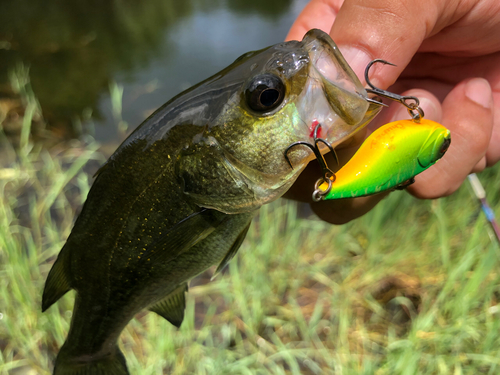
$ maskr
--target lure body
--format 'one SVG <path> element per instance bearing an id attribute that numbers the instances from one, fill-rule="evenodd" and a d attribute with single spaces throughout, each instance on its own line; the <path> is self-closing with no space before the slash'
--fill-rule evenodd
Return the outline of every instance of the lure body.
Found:
<path id="1" fill-rule="evenodd" d="M 322 199 L 327 200 L 365 196 L 396 188 L 436 163 L 445 153 L 450 143 L 450 131 L 443 126 L 430 120 L 422 119 L 419 124 L 411 120 L 400 120 L 385 125 L 375 131 L 368 137 L 348 163 L 335 174 L 335 179 L 330 190 Z M 322 183 L 318 189 L 325 191 L 328 187 L 328 183 Z"/>

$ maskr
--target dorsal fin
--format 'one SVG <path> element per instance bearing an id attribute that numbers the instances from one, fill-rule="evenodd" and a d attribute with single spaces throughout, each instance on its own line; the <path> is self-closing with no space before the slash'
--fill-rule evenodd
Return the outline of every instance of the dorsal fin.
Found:
<path id="1" fill-rule="evenodd" d="M 232 246 L 227 253 L 217 268 L 212 278 L 213 279 L 229 262 L 234 256 L 240 247 L 242 243 L 245 238 L 248 231 L 251 223 L 249 223 L 238 236 Z"/>
<path id="2" fill-rule="evenodd" d="M 149 310 L 154 312 L 163 317 L 175 326 L 179 328 L 182 323 L 184 316 L 185 304 L 186 306 L 185 298 L 185 294 L 188 290 L 187 282 L 181 284 L 172 292 L 164 298 L 155 304 L 150 307 L 149 306 Z"/>
<path id="3" fill-rule="evenodd" d="M 44 289 L 43 293 L 42 302 L 42 313 L 46 310 L 54 303 L 66 293 L 71 289 L 70 283 L 66 274 L 65 255 L 66 251 L 63 247 L 60 254 L 55 262 L 52 267 L 47 278 Z"/>

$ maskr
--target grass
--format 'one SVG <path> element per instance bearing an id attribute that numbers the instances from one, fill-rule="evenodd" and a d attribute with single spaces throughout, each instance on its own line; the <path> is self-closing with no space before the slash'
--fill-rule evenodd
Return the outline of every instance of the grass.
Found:
<path id="1" fill-rule="evenodd" d="M 432 201 L 419 201 L 402 192 L 393 193 L 366 216 L 344 226 L 332 226 L 312 218 L 299 218 L 297 204 L 281 200 L 262 208 L 237 256 L 223 273 L 209 283 L 210 273 L 203 274 L 192 283 L 188 297 L 185 321 L 178 330 L 154 313 L 141 313 L 124 330 L 120 342 L 132 374 L 437 374 L 496 374 L 500 372 L 500 274 L 497 270 L 500 248 L 489 236 L 488 225 L 466 185 L 449 198 Z M 72 227 L 73 219 L 83 202 L 92 182 L 91 175 L 105 159 L 92 139 L 53 148 L 50 152 L 31 142 L 28 136 L 31 119 L 40 109 L 25 83 L 23 97 L 26 109 L 19 148 L 13 148 L 5 137 L 1 138 L 2 166 L 0 174 L 0 374 L 50 374 L 55 356 L 67 335 L 74 296 L 72 291 L 42 315 L 40 310 L 41 295 L 46 275 Z M 494 210 L 500 215 L 500 169 L 496 167 L 480 174 Z"/>

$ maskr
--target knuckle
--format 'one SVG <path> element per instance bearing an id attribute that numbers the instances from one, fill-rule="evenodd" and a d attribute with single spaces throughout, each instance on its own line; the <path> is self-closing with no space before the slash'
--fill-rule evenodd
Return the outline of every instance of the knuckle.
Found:
<path id="1" fill-rule="evenodd" d="M 455 192 L 461 185 L 462 181 L 457 182 L 447 183 L 444 181 L 431 185 L 411 187 L 408 189 L 411 195 L 419 199 L 436 199 L 449 196 Z"/>

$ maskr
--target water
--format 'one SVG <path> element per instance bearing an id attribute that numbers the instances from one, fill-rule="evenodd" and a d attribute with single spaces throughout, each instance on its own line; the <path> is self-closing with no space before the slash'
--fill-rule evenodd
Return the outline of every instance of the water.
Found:
<path id="1" fill-rule="evenodd" d="M 152 112 L 179 92 L 217 72 L 247 51 L 259 49 L 283 40 L 296 17 L 308 0 L 156 0 L 103 2 L 95 0 L 83 0 L 67 3 L 54 0 L 17 0 L 0 6 L 0 91 L 7 81 L 7 73 L 19 63 L 29 66 L 33 88 L 42 106 L 45 116 L 53 128 L 64 127 L 69 135 L 80 131 L 73 128 L 82 114 L 91 112 L 95 126 L 83 130 L 94 132 L 97 139 L 106 143 L 116 143 L 124 139 L 117 126 L 118 118 L 113 116 L 109 84 L 117 83 L 123 90 L 121 117 L 129 125 L 128 132 L 136 127 Z"/>

